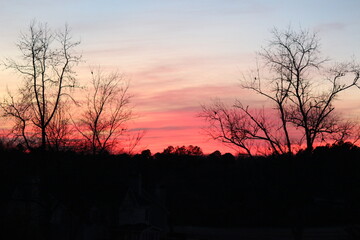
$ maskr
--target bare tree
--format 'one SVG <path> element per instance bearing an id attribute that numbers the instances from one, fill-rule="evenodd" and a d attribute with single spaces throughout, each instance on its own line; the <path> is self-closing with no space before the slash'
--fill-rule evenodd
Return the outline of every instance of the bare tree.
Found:
<path id="1" fill-rule="evenodd" d="M 122 149 L 122 152 L 126 153 L 130 155 L 134 154 L 138 148 L 143 137 L 145 136 L 146 132 L 145 130 L 142 130 L 138 131 L 129 135 L 127 141 L 128 142 L 127 147 Z"/>
<path id="2" fill-rule="evenodd" d="M 88 147 L 89 147 L 93 154 L 101 153 L 112 150 L 114 146 L 117 142 L 119 137 L 126 129 L 125 123 L 130 120 L 132 114 L 132 110 L 130 106 L 130 100 L 131 96 L 128 93 L 129 86 L 127 81 L 125 81 L 123 76 L 117 73 L 104 74 L 100 69 L 97 72 L 91 71 L 92 75 L 91 82 L 91 88 L 87 97 L 86 102 L 85 111 L 82 115 L 79 123 L 75 124 L 76 128 L 85 139 Z"/>
<path id="3" fill-rule="evenodd" d="M 321 58 L 319 46 L 319 41 L 316 35 L 302 30 L 297 32 L 289 29 L 280 33 L 277 29 L 273 31 L 273 39 L 267 47 L 260 54 L 269 71 L 273 73 L 275 77 L 270 80 L 276 87 L 272 94 L 280 92 L 285 94 L 285 121 L 289 121 L 296 127 L 302 130 L 306 143 L 306 150 L 312 150 L 315 140 L 325 134 L 330 134 L 334 133 L 337 120 L 335 115 L 333 114 L 334 108 L 333 104 L 338 94 L 354 86 L 359 87 L 358 83 L 360 72 L 360 66 L 354 63 L 345 63 L 337 64 L 326 71 L 324 68 L 325 59 Z M 260 87 L 260 77 L 258 81 Z"/>
<path id="4" fill-rule="evenodd" d="M 246 117 L 233 109 L 229 108 L 223 103 L 218 100 L 214 100 L 211 105 L 202 105 L 202 111 L 198 116 L 202 118 L 209 124 L 204 129 L 209 136 L 214 139 L 231 146 L 232 145 L 236 146 L 250 156 L 252 155 L 251 149 L 252 143 L 251 139 L 247 133 L 251 131 L 252 132 L 256 132 L 256 129 L 251 129 L 248 119 L 244 118 Z"/>
<path id="5" fill-rule="evenodd" d="M 68 26 L 62 31 L 54 31 L 48 28 L 46 24 L 39 24 L 32 22 L 29 28 L 29 32 L 21 35 L 20 39 L 17 46 L 21 54 L 21 61 L 16 61 L 8 58 L 5 64 L 7 68 L 11 69 L 20 74 L 24 78 L 24 83 L 21 89 L 20 97 L 16 99 L 10 95 L 10 99 L 6 99 L 2 105 L 2 109 L 7 109 L 4 114 L 15 118 L 17 122 L 16 126 L 20 127 L 20 131 L 27 145 L 28 145 L 25 129 L 30 125 L 39 135 L 41 148 L 46 150 L 48 141 L 47 131 L 50 124 L 57 112 L 60 104 L 64 97 L 69 97 L 69 89 L 74 88 L 76 84 L 75 75 L 73 68 L 80 60 L 80 56 L 74 51 L 79 42 L 73 41 Z M 21 111 L 23 107 L 27 111 Z"/>
<path id="6" fill-rule="evenodd" d="M 29 136 L 28 130 L 29 122 L 31 118 L 31 100 L 29 96 L 26 91 L 20 91 L 16 97 L 12 95 L 10 91 L 8 91 L 7 96 L 0 105 L 2 110 L 2 114 L 4 117 L 11 118 L 14 122 L 13 127 L 8 135 L 13 142 L 20 144 L 24 143 L 27 149 L 31 149 L 32 144 L 33 136 Z"/>
<path id="7" fill-rule="evenodd" d="M 47 133 L 47 137 L 48 145 L 52 150 L 59 151 L 69 147 L 73 143 L 71 137 L 73 137 L 73 128 L 71 125 L 71 120 L 70 115 L 68 115 L 70 111 L 68 105 L 69 107 L 69 101 L 63 101 L 59 106 L 52 120 L 48 126 Z"/>
<path id="8" fill-rule="evenodd" d="M 234 145 L 244 151 L 247 155 L 252 156 L 257 142 L 262 141 L 263 145 L 257 145 L 257 147 L 262 149 L 263 152 L 266 149 L 270 149 L 272 153 L 279 154 L 287 152 L 282 144 L 281 140 L 277 133 L 277 127 L 271 120 L 266 117 L 264 110 L 258 111 L 251 111 L 249 107 L 245 107 L 239 102 L 236 103 L 233 108 L 230 108 L 218 100 L 214 100 L 211 105 L 202 105 L 202 113 L 199 115 L 207 121 L 208 125 L 205 129 L 208 135 L 215 139 L 227 144 Z"/>
<path id="9" fill-rule="evenodd" d="M 329 136 L 329 141 L 333 140 L 333 144 L 337 144 L 347 142 L 349 142 L 354 145 L 359 141 L 360 137 L 360 125 L 354 120 L 344 120 L 342 121 L 336 125 L 336 130 L 335 128 L 334 133 Z"/>
<path id="10" fill-rule="evenodd" d="M 243 77 L 242 87 L 252 91 L 264 97 L 272 103 L 279 123 L 278 127 L 267 123 L 271 117 L 262 115 L 253 115 L 238 99 L 233 109 L 227 109 L 217 103 L 210 107 L 203 107 L 203 115 L 210 124 L 209 131 L 213 138 L 237 145 L 244 149 L 249 149 L 249 144 L 243 145 L 249 140 L 267 142 L 274 153 L 293 152 L 292 140 L 296 138 L 290 134 L 289 127 L 295 127 L 301 134 L 306 143 L 306 149 L 311 151 L 315 141 L 326 139 L 330 136 L 341 132 L 345 133 L 341 120 L 334 112 L 334 103 L 340 93 L 352 87 L 359 87 L 360 66 L 353 62 L 336 64 L 328 69 L 328 60 L 321 57 L 318 36 L 305 30 L 295 31 L 290 28 L 284 31 L 274 30 L 272 39 L 269 43 L 259 54 L 262 66 L 257 68 L 252 74 Z M 281 136 L 274 133 L 281 132 Z"/>
<path id="11" fill-rule="evenodd" d="M 265 88 L 262 85 L 262 80 L 259 67 L 258 65 L 254 77 L 252 73 L 249 77 L 243 77 L 243 81 L 241 86 L 245 89 L 248 89 L 266 98 L 272 102 L 274 106 L 278 113 L 281 125 L 278 129 L 282 130 L 284 137 L 284 144 L 287 148 L 287 152 L 290 153 L 292 152 L 292 143 L 289 132 L 289 123 L 287 115 L 286 106 L 287 100 L 291 85 L 282 74 L 284 73 L 280 71 L 280 75 L 275 77 L 275 81 L 270 81 L 270 87 L 268 84 Z M 241 102 L 237 99 L 237 107 L 242 106 Z M 276 141 L 281 145 L 281 139 Z M 279 150 L 283 148 L 279 148 Z"/>

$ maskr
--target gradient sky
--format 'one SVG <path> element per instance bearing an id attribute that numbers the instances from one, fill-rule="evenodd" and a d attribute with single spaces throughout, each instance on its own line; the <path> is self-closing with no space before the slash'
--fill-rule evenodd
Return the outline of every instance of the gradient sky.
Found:
<path id="1" fill-rule="evenodd" d="M 105 70 L 123 72 L 131 81 L 131 91 L 138 116 L 129 126 L 133 130 L 146 129 L 146 134 L 141 143 L 142 148 L 149 148 L 154 152 L 161 151 L 169 145 L 199 145 L 207 154 L 219 148 L 222 152 L 233 151 L 212 141 L 208 141 L 208 137 L 201 134 L 202 120 L 196 117 L 200 110 L 200 104 L 206 104 L 213 98 L 217 97 L 229 102 L 236 98 L 243 99 L 246 103 L 260 106 L 266 104 L 262 99 L 241 89 L 238 84 L 242 74 L 255 66 L 255 52 L 261 49 L 271 37 L 270 30 L 275 27 L 283 29 L 289 26 L 306 28 L 319 32 L 323 54 L 336 62 L 354 58 L 360 61 L 360 0 L 305 0 L 301 1 L 212 0 L 147 0 L 121 1 L 109 0 L 95 1 L 75 0 L 51 1 L 47 0 L 17 1 L 0 1 L 0 58 L 11 57 L 16 58 L 18 54 L 15 45 L 21 31 L 26 31 L 31 20 L 35 19 L 40 22 L 47 22 L 51 28 L 62 28 L 66 22 L 71 27 L 74 38 L 82 40 L 78 50 L 82 53 L 84 62 L 77 68 L 78 77 L 81 82 L 85 82 L 89 76 L 89 65 L 101 65 Z M 360 92 L 355 89 L 342 96 L 337 108 L 356 117 L 360 116 Z M 3 71 L 0 74 L 0 95 L 4 92 L 6 86 L 13 87 L 21 83 L 11 72 Z"/>

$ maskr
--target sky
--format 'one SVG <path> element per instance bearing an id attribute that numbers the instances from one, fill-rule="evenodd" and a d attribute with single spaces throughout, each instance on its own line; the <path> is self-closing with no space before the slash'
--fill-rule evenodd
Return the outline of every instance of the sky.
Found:
<path id="1" fill-rule="evenodd" d="M 263 99 L 240 88 L 239 84 L 242 74 L 255 66 L 256 54 L 271 38 L 271 31 L 274 27 L 284 29 L 290 26 L 296 29 L 300 27 L 318 32 L 321 42 L 321 49 L 324 56 L 336 61 L 343 61 L 351 59 L 360 60 L 360 18 L 358 12 L 360 8 L 360 0 L 306 0 L 300 1 L 262 0 L 136 0 L 132 1 L 112 0 L 93 1 L 77 0 L 50 1 L 44 0 L 21 1 L 17 0 L 9 1 L 0 0 L 0 60 L 9 57 L 17 59 L 18 53 L 15 45 L 21 32 L 26 32 L 31 21 L 45 22 L 53 29 L 62 28 L 66 23 L 71 27 L 73 38 L 81 40 L 78 50 L 83 55 L 83 60 L 76 69 L 79 82 L 86 83 L 90 76 L 89 66 L 101 66 L 103 70 L 122 72 L 130 82 L 130 91 L 133 96 L 132 101 L 137 117 L 129 125 L 130 132 L 143 129 L 146 133 L 140 144 L 142 149 L 148 148 L 153 152 L 161 151 L 169 145 L 198 145 L 208 154 L 218 149 L 224 152 L 233 152 L 233 150 L 213 141 L 201 129 L 207 125 L 197 116 L 201 110 L 201 104 L 208 104 L 211 99 L 218 98 L 230 103 L 236 98 L 257 106 L 266 105 Z M 339 110 L 360 117 L 360 92 L 354 89 L 341 96 L 337 105 Z M 19 79 L 11 72 L 1 70 L 0 75 L 0 95 L 5 92 L 6 87 L 12 88 L 20 84 Z"/>

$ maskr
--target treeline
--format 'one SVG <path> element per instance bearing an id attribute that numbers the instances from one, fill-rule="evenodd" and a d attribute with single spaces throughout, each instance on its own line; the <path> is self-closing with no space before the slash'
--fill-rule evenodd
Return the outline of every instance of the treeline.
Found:
<path id="1" fill-rule="evenodd" d="M 144 190 L 150 192 L 157 188 L 163 189 L 165 198 L 164 202 L 169 213 L 169 225 L 181 225 L 230 227 L 241 226 L 291 226 L 300 219 L 305 226 L 320 226 L 338 224 L 348 224 L 358 222 L 360 215 L 360 148 L 349 143 L 341 143 L 335 145 L 316 148 L 313 152 L 300 152 L 295 155 L 286 154 L 263 157 L 237 157 L 228 153 L 222 154 L 218 151 L 208 155 L 171 151 L 178 148 L 168 148 L 161 153 L 152 154 L 148 149 L 134 156 L 125 154 L 119 155 L 105 154 L 101 155 L 83 154 L 76 152 L 43 153 L 43 151 L 27 153 L 9 149 L 1 149 L 0 167 L 1 175 L 0 185 L 2 208 L 12 199 L 17 190 L 35 179 L 41 179 L 44 198 L 56 198 L 75 213 L 81 215 L 95 204 L 111 204 L 115 201 L 119 201 L 120 189 L 133 183 L 135 179 L 141 179 L 141 185 Z M 9 223 L 16 215 L 0 219 Z"/>

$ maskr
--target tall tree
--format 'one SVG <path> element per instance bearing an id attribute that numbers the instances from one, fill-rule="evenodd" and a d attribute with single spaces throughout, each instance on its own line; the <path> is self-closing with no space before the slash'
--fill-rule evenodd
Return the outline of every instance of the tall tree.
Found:
<path id="1" fill-rule="evenodd" d="M 287 120 L 303 132 L 307 150 L 312 150 L 315 140 L 320 137 L 324 139 L 326 134 L 334 134 L 337 130 L 337 123 L 339 120 L 334 113 L 334 102 L 340 93 L 354 86 L 359 87 L 360 66 L 353 62 L 336 64 L 326 70 L 325 64 L 327 60 L 321 57 L 319 40 L 316 34 L 304 30 L 296 31 L 289 29 L 282 31 L 275 30 L 273 32 L 273 38 L 268 45 L 260 54 L 264 62 L 274 77 L 269 79 L 273 85 L 272 92 L 273 97 L 279 92 L 284 95 L 285 109 L 278 108 L 279 111 L 284 110 L 284 124 Z M 251 88 L 260 93 L 262 93 L 260 76 L 257 81 L 259 88 Z"/>
<path id="2" fill-rule="evenodd" d="M 126 129 L 125 123 L 130 120 L 132 113 L 130 102 L 131 97 L 128 93 L 129 86 L 127 81 L 125 81 L 123 76 L 117 73 L 112 73 L 106 74 L 99 69 L 98 71 L 91 71 L 92 75 L 90 86 L 86 100 L 86 104 L 80 122 L 75 124 L 76 128 L 85 139 L 86 141 L 86 146 L 90 149 L 93 154 L 101 153 L 112 150 L 113 146 L 118 142 L 120 135 L 122 135 Z"/>
<path id="3" fill-rule="evenodd" d="M 35 21 L 30 24 L 28 33 L 22 34 L 17 44 L 17 46 L 21 54 L 21 60 L 6 59 L 6 67 L 13 70 L 22 76 L 24 81 L 19 96 L 9 95 L 8 99 L 4 100 L 2 107 L 6 116 L 14 117 L 20 127 L 24 141 L 28 144 L 26 128 L 30 128 L 39 136 L 41 149 L 46 149 L 48 144 L 47 131 L 50 124 L 56 115 L 62 100 L 66 97 L 70 97 L 69 89 L 74 88 L 76 84 L 75 73 L 73 70 L 74 66 L 80 61 L 81 56 L 75 52 L 75 48 L 79 45 L 80 41 L 73 41 L 68 27 L 66 25 L 63 31 L 55 31 L 51 29 L 45 24 L 37 23 Z"/>
<path id="4" fill-rule="evenodd" d="M 256 137 L 252 136 L 252 140 L 266 142 L 274 153 L 283 153 L 286 146 L 286 152 L 293 152 L 292 141 L 295 137 L 290 135 L 289 126 L 295 127 L 301 132 L 306 143 L 306 149 L 311 151 L 316 140 L 322 140 L 345 129 L 340 124 L 341 120 L 334 112 L 334 103 L 340 93 L 345 91 L 352 87 L 359 87 L 360 66 L 354 62 L 338 63 L 330 67 L 327 59 L 321 57 L 320 48 L 320 42 L 316 34 L 303 30 L 295 31 L 289 28 L 283 31 L 275 29 L 272 33 L 273 36 L 268 45 L 261 50 L 259 54 L 261 66 L 242 80 L 242 87 L 250 90 L 264 97 L 272 102 L 278 118 L 279 127 L 275 129 L 266 123 L 270 117 L 254 116 L 238 99 L 232 110 L 245 117 L 229 118 L 229 115 L 216 115 L 207 108 L 203 108 L 203 113 L 207 113 L 206 119 L 216 119 L 209 124 L 213 128 L 215 123 L 219 129 L 228 131 L 227 136 L 232 136 L 228 140 L 235 136 L 247 136 L 246 140 L 257 132 Z M 243 126 L 243 128 L 224 128 L 225 119 L 228 123 L 227 126 Z M 274 133 L 280 131 L 282 135 L 280 140 Z M 241 124 L 235 121 L 244 122 Z"/>

